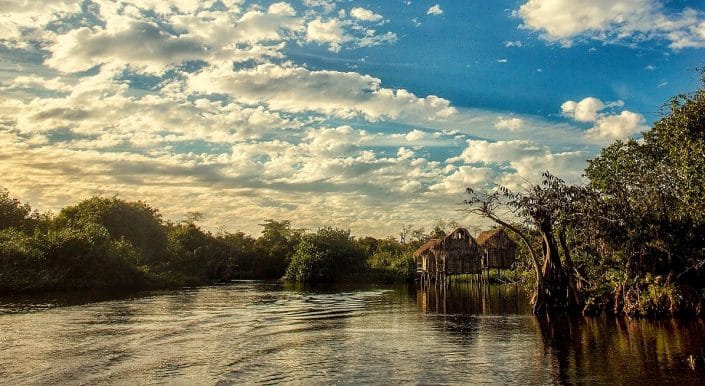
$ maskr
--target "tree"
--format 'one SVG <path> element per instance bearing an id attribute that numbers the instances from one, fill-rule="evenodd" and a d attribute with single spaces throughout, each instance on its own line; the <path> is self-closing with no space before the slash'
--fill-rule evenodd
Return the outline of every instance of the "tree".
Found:
<path id="1" fill-rule="evenodd" d="M 566 185 L 562 180 L 545 171 L 542 183 L 530 187 L 524 192 L 513 192 L 503 186 L 491 192 L 476 192 L 471 189 L 467 189 L 470 198 L 465 201 L 470 207 L 469 211 L 488 218 L 516 234 L 529 252 L 536 275 L 536 285 L 533 300 L 533 311 L 537 314 L 556 309 L 576 309 L 583 304 L 576 285 L 574 267 L 565 237 L 565 233 L 569 223 L 575 218 L 575 210 L 580 199 L 588 193 L 581 187 Z M 541 239 L 542 259 L 531 242 L 530 230 L 534 229 L 540 234 Z M 507 208 L 511 216 L 521 221 L 517 224 L 500 217 L 498 208 Z M 563 249 L 564 267 L 559 250 L 559 242 Z"/>
<path id="2" fill-rule="evenodd" d="M 605 249 L 605 258 L 614 261 L 626 274 L 616 290 L 616 298 L 623 299 L 624 307 L 638 313 L 646 312 L 643 305 L 652 300 L 643 300 L 649 286 L 658 283 L 675 291 L 688 292 L 693 290 L 676 288 L 683 285 L 702 289 L 705 273 L 705 81 L 704 71 L 701 88 L 693 93 L 676 96 L 663 108 L 663 115 L 650 130 L 643 134 L 643 140 L 618 141 L 603 149 L 597 157 L 589 162 L 586 173 L 592 187 L 601 194 L 604 219 L 595 224 L 594 229 Z"/>
<path id="3" fill-rule="evenodd" d="M 167 237 L 165 228 L 159 211 L 140 201 L 129 202 L 115 197 L 110 198 L 97 196 L 82 201 L 75 205 L 66 207 L 60 212 L 55 221 L 55 227 L 60 228 L 69 227 L 80 228 L 88 224 L 97 224 L 103 226 L 114 240 L 124 239 L 130 242 L 146 260 L 140 263 L 157 263 L 165 255 L 167 244 Z"/>
<path id="4" fill-rule="evenodd" d="M 363 272 L 366 267 L 364 254 L 352 237 L 349 230 L 326 227 L 319 229 L 316 233 L 304 235 L 297 246 L 291 261 L 286 271 L 286 279 L 302 282 L 331 282 Z"/>
<path id="5" fill-rule="evenodd" d="M 300 240 L 304 230 L 298 229 L 293 229 L 289 220 L 279 221 L 268 219 L 262 224 L 263 228 L 261 236 L 257 239 L 257 247 L 266 252 L 259 261 L 258 266 L 259 276 L 271 278 L 278 278 L 283 275 L 294 253 L 294 251 Z"/>
<path id="6" fill-rule="evenodd" d="M 49 215 L 41 215 L 37 212 L 32 210 L 31 206 L 27 203 L 23 203 L 19 200 L 11 197 L 7 189 L 0 191 L 0 229 L 13 228 L 19 229 L 27 233 L 32 233 L 37 226 L 42 222 L 47 223 Z"/>

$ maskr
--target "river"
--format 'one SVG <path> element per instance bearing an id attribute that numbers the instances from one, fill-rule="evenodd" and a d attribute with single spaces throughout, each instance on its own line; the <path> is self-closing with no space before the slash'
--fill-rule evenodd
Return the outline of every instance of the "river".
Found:
<path id="1" fill-rule="evenodd" d="M 688 356 L 701 357 L 705 343 L 705 323 L 700 320 L 645 321 L 599 317 L 560 317 L 549 320 L 532 317 L 525 295 L 516 286 L 455 285 L 446 290 L 427 290 L 390 286 L 347 286 L 315 290 L 269 282 L 240 282 L 219 286 L 126 294 L 86 293 L 0 298 L 0 384 L 230 384 L 253 383 L 343 384 L 435 383 L 467 384 L 484 383 L 544 384 L 563 383 L 631 384 L 683 384 L 705 382 L 702 365 L 690 366 Z"/>

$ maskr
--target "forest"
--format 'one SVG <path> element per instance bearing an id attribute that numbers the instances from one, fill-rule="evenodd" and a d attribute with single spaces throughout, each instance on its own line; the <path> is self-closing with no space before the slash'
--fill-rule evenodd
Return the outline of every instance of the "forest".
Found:
<path id="1" fill-rule="evenodd" d="M 202 229 L 197 223 L 202 214 L 192 213 L 180 222 L 164 221 L 159 211 L 143 202 L 96 196 L 64 208 L 57 214 L 39 212 L 3 190 L 0 194 L 0 292 L 14 292 L 98 288 L 152 288 L 197 285 L 241 279 L 278 279 L 284 276 L 292 280 L 308 282 L 342 280 L 366 280 L 399 281 L 413 280 L 416 268 L 410 253 L 425 240 L 444 232 L 438 225 L 432 235 L 406 228 L 402 243 L 394 238 L 378 239 L 367 237 L 356 239 L 346 230 L 327 227 L 310 233 L 293 227 L 290 221 L 264 220 L 260 237 L 253 237 L 242 232 L 213 234 Z"/>
<path id="2" fill-rule="evenodd" d="M 664 106 L 660 119 L 639 139 L 613 142 L 587 163 L 585 184 L 571 185 L 546 171 L 541 182 L 516 192 L 502 186 L 486 192 L 468 189 L 464 210 L 486 218 L 509 230 L 523 248 L 514 270 L 502 274 L 532 288 L 534 313 L 556 312 L 610 313 L 646 316 L 703 314 L 705 289 L 705 87 L 695 92 L 674 97 Z M 353 237 L 349 230 L 326 227 L 313 231 L 295 228 L 288 220 L 265 220 L 258 238 L 239 232 L 207 232 L 198 225 L 200 214 L 195 212 L 178 222 L 164 220 L 158 210 L 141 201 L 129 201 L 116 197 L 92 197 L 66 207 L 56 214 L 38 212 L 6 190 L 0 192 L 0 293 L 93 288 L 151 288 L 196 285 L 242 279 L 284 279 L 303 282 L 360 281 L 412 281 L 417 269 L 411 253 L 427 240 L 444 236 L 450 224 L 439 223 L 431 232 L 404 227 L 400 238 Z"/>

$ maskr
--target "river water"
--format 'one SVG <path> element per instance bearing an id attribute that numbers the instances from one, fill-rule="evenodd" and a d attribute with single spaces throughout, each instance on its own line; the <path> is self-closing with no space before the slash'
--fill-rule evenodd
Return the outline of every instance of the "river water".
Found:
<path id="1" fill-rule="evenodd" d="M 705 322 L 698 320 L 678 320 L 654 321 L 583 317 L 540 319 L 531 316 L 525 295 L 514 286 L 455 285 L 445 290 L 379 286 L 307 289 L 266 282 L 238 282 L 229 285 L 133 294 L 82 293 L 31 297 L 0 298 L 0 384 L 233 384 L 252 383 L 343 384 L 435 383 L 467 384 L 484 383 L 543 384 L 566 383 L 628 384 L 684 384 L 705 382 L 702 362 L 691 367 L 688 357 L 701 358 L 705 344 Z"/>

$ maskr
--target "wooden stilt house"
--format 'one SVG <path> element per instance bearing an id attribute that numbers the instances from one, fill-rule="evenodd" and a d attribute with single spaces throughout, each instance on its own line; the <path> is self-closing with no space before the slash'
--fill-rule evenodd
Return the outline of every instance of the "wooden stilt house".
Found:
<path id="1" fill-rule="evenodd" d="M 477 242 L 482 252 L 484 259 L 484 266 L 488 268 L 505 269 L 510 269 L 515 260 L 518 247 L 516 243 L 508 235 L 502 227 L 481 232 L 477 238 Z"/>
<path id="2" fill-rule="evenodd" d="M 423 245 L 413 254 L 417 261 L 417 269 L 421 274 L 422 278 L 444 278 L 450 275 L 461 274 L 475 274 L 481 272 L 481 252 L 476 241 L 465 228 L 458 228 L 442 239 L 437 239 L 431 240 Z"/>

